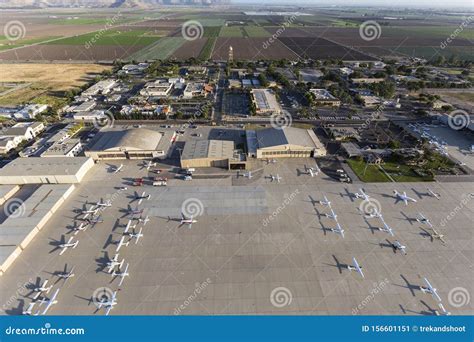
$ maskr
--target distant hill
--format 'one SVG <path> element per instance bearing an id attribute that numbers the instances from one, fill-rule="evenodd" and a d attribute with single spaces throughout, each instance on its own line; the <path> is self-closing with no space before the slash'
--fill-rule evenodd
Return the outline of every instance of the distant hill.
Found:
<path id="1" fill-rule="evenodd" d="M 60 0 L 0 0 L 0 7 L 5 8 L 20 8 L 24 7 L 35 8 L 60 7 L 78 7 L 84 6 L 91 7 L 113 7 L 142 8 L 151 7 L 155 5 L 207 5 L 228 3 L 230 0 L 72 0 L 68 1 Z M 65 3 L 71 4 L 69 6 L 65 6 Z"/>

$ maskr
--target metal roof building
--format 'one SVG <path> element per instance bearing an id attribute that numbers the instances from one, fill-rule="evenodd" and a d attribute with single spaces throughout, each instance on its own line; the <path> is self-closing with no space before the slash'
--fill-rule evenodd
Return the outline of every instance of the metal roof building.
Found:
<path id="1" fill-rule="evenodd" d="M 326 150 L 324 146 L 317 137 L 313 130 L 308 130 L 290 127 L 285 127 L 281 128 L 269 128 L 256 131 L 257 146 L 257 158 L 269 158 L 302 157 L 309 157 L 322 156 L 326 155 Z"/>
<path id="2" fill-rule="evenodd" d="M 85 151 L 85 155 L 91 157 L 95 160 L 106 159 L 135 159 L 154 158 L 166 156 L 170 145 L 163 137 L 164 133 L 153 130 L 141 128 L 135 128 L 133 129 L 111 129 L 102 131 L 97 134 L 96 140 L 92 147 Z"/>
<path id="3" fill-rule="evenodd" d="M 195 140 L 191 141 L 187 141 L 181 155 L 181 167 L 185 168 L 194 167 L 222 167 L 227 168 L 229 163 L 229 159 L 232 159 L 234 155 L 234 141 L 214 140 Z"/>
<path id="4" fill-rule="evenodd" d="M 30 158 L 18 158 L 14 160 L 0 169 L 0 184 L 59 184 L 63 183 L 66 184 L 79 183 L 90 169 L 94 166 L 93 159 L 86 157 L 58 157 L 42 158 L 32 157 Z"/>

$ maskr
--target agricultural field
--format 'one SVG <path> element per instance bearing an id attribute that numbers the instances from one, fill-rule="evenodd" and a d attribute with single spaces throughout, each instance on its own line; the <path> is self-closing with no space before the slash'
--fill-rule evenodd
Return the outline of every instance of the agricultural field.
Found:
<path id="1" fill-rule="evenodd" d="M 214 43 L 216 38 L 203 38 L 190 41 L 185 41 L 183 45 L 178 48 L 172 53 L 172 57 L 178 59 L 198 58 L 204 60 L 209 58 L 210 52 L 209 50 L 212 49 L 213 45 L 209 45 Z M 207 51 L 202 51 L 205 49 Z"/>
<path id="2" fill-rule="evenodd" d="M 249 26 L 245 26 L 244 29 L 245 33 L 247 37 L 257 37 L 255 38 L 264 37 L 269 37 L 270 35 L 270 33 L 262 27 L 253 25 Z"/>
<path id="3" fill-rule="evenodd" d="M 72 89 L 77 88 L 92 80 L 106 70 L 111 70 L 110 66 L 99 65 L 95 64 L 76 64 L 0 64 L 0 83 L 6 83 L 13 82 L 26 85 L 26 86 L 0 97 L 0 105 L 15 105 L 28 102 L 46 103 L 52 106 L 61 106 L 63 99 L 63 92 Z"/>
<path id="4" fill-rule="evenodd" d="M 146 47 L 129 56 L 129 60 L 130 59 L 141 61 L 149 60 L 154 59 L 166 59 L 174 54 L 173 53 L 185 43 L 187 42 L 184 38 L 180 37 L 163 37 L 165 38 L 160 38 L 157 42 Z"/>
<path id="5" fill-rule="evenodd" d="M 267 44 L 267 38 L 230 38 L 218 37 L 213 53 L 212 58 L 218 60 L 227 60 L 228 56 L 229 47 L 233 46 L 234 56 L 235 59 L 249 60 L 262 59 L 285 59 L 283 58 L 294 59 L 298 56 L 286 46 L 278 40 L 275 41 L 271 44 Z"/>
<path id="6" fill-rule="evenodd" d="M 159 36 L 154 36 L 151 32 L 144 30 L 131 29 L 124 27 L 112 29 L 103 32 L 102 34 L 94 32 L 82 35 L 62 39 L 49 43 L 56 45 L 78 45 L 95 44 L 104 46 L 105 45 L 110 45 L 129 46 L 134 45 L 145 46 L 156 42 Z"/>
<path id="7" fill-rule="evenodd" d="M 244 37 L 244 28 L 241 26 L 223 26 L 220 31 L 219 37 L 229 38 L 232 37 Z"/>

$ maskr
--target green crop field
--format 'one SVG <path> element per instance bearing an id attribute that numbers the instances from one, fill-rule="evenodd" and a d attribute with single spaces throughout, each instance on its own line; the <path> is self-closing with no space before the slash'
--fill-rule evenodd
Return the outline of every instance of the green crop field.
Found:
<path id="1" fill-rule="evenodd" d="M 155 43 L 146 47 L 130 56 L 130 59 L 140 60 L 141 61 L 145 60 L 158 59 L 165 59 L 169 57 L 169 56 L 186 42 L 185 38 L 179 37 L 165 37 L 161 38 Z"/>
<path id="2" fill-rule="evenodd" d="M 263 28 L 259 26 L 255 26 L 251 25 L 253 26 L 245 26 L 244 29 L 248 37 L 269 37 L 270 35 L 270 33 L 266 30 Z"/>
<path id="3" fill-rule="evenodd" d="M 0 36 L 0 51 L 11 49 L 38 43 L 45 42 L 52 39 L 59 38 L 61 37 L 43 37 L 28 39 L 23 39 L 16 41 L 11 41 L 7 40 L 5 36 Z"/>
<path id="4" fill-rule="evenodd" d="M 141 45 L 143 46 L 151 44 L 157 41 L 158 36 L 150 36 L 148 31 L 144 30 L 131 30 L 111 29 L 104 31 L 98 31 L 86 34 L 61 39 L 50 43 L 50 44 L 63 45 L 82 45 L 93 42 L 97 45 L 119 45 L 124 46 Z"/>
<path id="5" fill-rule="evenodd" d="M 223 26 L 220 31 L 219 37 L 228 37 L 226 38 L 233 37 L 243 37 L 244 35 L 243 28 L 239 26 Z"/>
<path id="6" fill-rule="evenodd" d="M 213 26 L 207 26 L 209 27 L 204 27 L 203 34 L 203 38 L 211 38 L 218 37 L 221 29 L 221 27 Z"/>
<path id="7" fill-rule="evenodd" d="M 207 40 L 198 57 L 198 59 L 202 60 L 206 60 L 210 59 L 217 39 L 216 37 L 212 37 Z"/>

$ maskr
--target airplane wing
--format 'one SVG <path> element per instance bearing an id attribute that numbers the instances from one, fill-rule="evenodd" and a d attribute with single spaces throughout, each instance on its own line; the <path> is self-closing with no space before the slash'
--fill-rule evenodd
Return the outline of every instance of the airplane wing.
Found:
<path id="1" fill-rule="evenodd" d="M 105 315 L 108 316 L 112 308 L 112 306 L 107 306 L 106 310 Z"/>
<path id="2" fill-rule="evenodd" d="M 354 256 L 353 261 L 357 271 L 360 273 L 363 278 L 365 278 L 364 274 L 363 274 L 362 270 L 357 261 L 355 258 Z"/>
<path id="3" fill-rule="evenodd" d="M 69 248 L 66 246 L 64 246 L 59 254 L 60 255 L 64 254 L 64 252 Z"/>
<path id="4" fill-rule="evenodd" d="M 54 302 L 55 302 L 57 295 L 59 291 L 59 287 L 54 294 L 48 301 L 46 306 L 41 314 L 44 315 L 47 313 L 51 306 L 55 304 Z"/>
<path id="5" fill-rule="evenodd" d="M 441 302 L 442 301 L 436 290 L 430 283 L 427 278 L 424 278 L 424 280 L 428 287 L 430 291 L 430 292 L 434 298 Z"/>
<path id="6" fill-rule="evenodd" d="M 132 220 L 129 220 L 126 227 L 124 231 L 124 234 L 128 233 L 129 229 L 130 229 Z"/>

